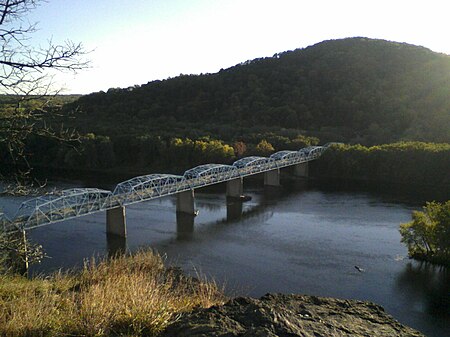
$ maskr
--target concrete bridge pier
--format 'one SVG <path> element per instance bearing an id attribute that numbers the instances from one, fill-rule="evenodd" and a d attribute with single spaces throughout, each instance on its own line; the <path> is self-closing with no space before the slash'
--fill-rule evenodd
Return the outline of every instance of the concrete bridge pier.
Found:
<path id="1" fill-rule="evenodd" d="M 107 235 L 115 235 L 121 237 L 126 238 L 126 212 L 124 206 L 120 206 L 115 208 L 107 210 L 106 214 L 107 218 L 106 225 L 106 229 Z"/>
<path id="2" fill-rule="evenodd" d="M 178 192 L 177 197 L 176 212 L 186 213 L 192 215 L 196 214 L 195 213 L 195 204 L 194 189 L 179 193 Z"/>
<path id="3" fill-rule="evenodd" d="M 243 179 L 244 178 L 240 177 L 239 178 L 228 181 L 227 180 L 226 189 L 226 197 L 229 198 L 240 198 L 243 194 Z"/>
<path id="4" fill-rule="evenodd" d="M 280 186 L 280 170 L 278 167 L 277 169 L 269 171 L 266 171 L 264 174 L 264 185 L 269 186 Z"/>
<path id="5" fill-rule="evenodd" d="M 109 235 L 107 234 L 106 238 L 108 257 L 113 258 L 121 255 L 126 253 L 127 249 L 127 242 L 125 237 L 120 236 L 116 235 Z"/>
<path id="6" fill-rule="evenodd" d="M 295 165 L 294 168 L 294 176 L 301 177 L 308 177 L 309 175 L 308 161 L 303 163 L 300 163 Z"/>

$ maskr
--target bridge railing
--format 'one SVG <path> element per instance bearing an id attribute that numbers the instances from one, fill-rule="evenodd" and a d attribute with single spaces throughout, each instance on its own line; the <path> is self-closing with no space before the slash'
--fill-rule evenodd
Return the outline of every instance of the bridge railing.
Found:
<path id="1" fill-rule="evenodd" d="M 319 158 L 328 147 L 322 146 L 311 146 L 295 151 L 280 151 L 268 157 L 248 157 L 237 160 L 233 165 L 213 164 L 202 165 L 188 170 L 181 176 L 165 174 L 154 174 L 136 177 L 118 184 L 113 192 L 94 188 L 72 189 L 31 199 L 23 203 L 12 220 L 7 219 L 5 215 L 0 214 L 0 225 L 6 228 L 23 228 L 28 229 L 113 208 L 153 199 L 231 180 L 310 161 Z"/>

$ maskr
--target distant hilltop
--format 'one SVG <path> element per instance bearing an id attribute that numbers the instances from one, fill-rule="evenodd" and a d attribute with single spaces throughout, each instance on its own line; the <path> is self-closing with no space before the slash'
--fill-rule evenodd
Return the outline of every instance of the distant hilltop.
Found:
<path id="1" fill-rule="evenodd" d="M 361 142 L 366 144 L 404 140 L 414 140 L 450 143 L 450 56 L 409 44 L 358 37 L 336 40 L 328 40 L 306 48 L 279 53 L 269 57 L 247 61 L 214 74 L 186 75 L 122 89 L 113 89 L 84 96 L 66 107 L 66 111 L 76 111 L 76 123 L 83 131 L 109 135 L 125 127 L 137 134 L 145 132 L 156 132 L 163 129 L 198 130 L 200 134 L 213 134 L 223 140 L 236 138 L 245 128 L 296 129 L 306 134 L 318 137 L 322 140 Z"/>

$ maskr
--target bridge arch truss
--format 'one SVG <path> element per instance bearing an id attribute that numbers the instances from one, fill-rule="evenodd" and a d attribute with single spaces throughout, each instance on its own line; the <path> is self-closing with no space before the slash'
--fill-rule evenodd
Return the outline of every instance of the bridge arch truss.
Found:
<path id="1" fill-rule="evenodd" d="M 133 178 L 118 184 L 112 193 L 110 200 L 110 207 L 113 207 L 117 205 L 126 205 L 152 199 L 163 196 L 173 194 L 186 189 L 187 185 L 183 176 L 164 174 L 151 174 Z"/>
<path id="2" fill-rule="evenodd" d="M 239 170 L 239 175 L 242 176 L 250 175 L 266 171 L 270 169 L 274 166 L 274 162 L 273 158 L 264 157 L 256 156 L 248 156 L 250 157 L 245 157 L 238 160 L 232 164 Z"/>
<path id="3" fill-rule="evenodd" d="M 204 186 L 214 184 L 220 182 L 229 180 L 239 176 L 239 173 L 234 166 L 230 165 L 218 164 L 205 164 L 193 168 L 186 171 L 183 176 L 188 182 L 189 186 L 192 188 Z"/>
<path id="4" fill-rule="evenodd" d="M 57 193 L 53 193 L 31 199 L 22 203 L 17 212 L 13 222 L 19 229 L 26 229 L 30 227 L 34 228 L 39 226 L 57 222 L 93 213 L 102 210 L 111 193 L 110 191 L 94 188 L 76 188 L 61 191 Z"/>
<path id="5" fill-rule="evenodd" d="M 271 171 L 284 167 L 314 160 L 321 156 L 328 146 L 310 146 L 296 151 L 280 151 L 268 157 L 251 156 L 242 158 L 236 161 L 232 165 L 216 164 L 207 164 L 198 166 L 185 171 L 183 176 L 167 174 L 152 174 L 135 177 L 118 184 L 112 192 L 95 188 L 77 188 L 65 190 L 30 199 L 21 204 L 13 220 L 8 219 L 5 214 L 0 213 L 0 227 L 14 229 L 25 230 L 93 213 L 173 194 L 193 189 L 259 173 Z"/>

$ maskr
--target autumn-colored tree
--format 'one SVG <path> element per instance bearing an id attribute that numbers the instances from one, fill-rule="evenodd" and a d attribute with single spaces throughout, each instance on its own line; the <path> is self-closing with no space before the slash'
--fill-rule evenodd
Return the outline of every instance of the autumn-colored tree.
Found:
<path id="1" fill-rule="evenodd" d="M 247 150 L 247 147 L 245 143 L 241 141 L 238 141 L 233 144 L 233 146 L 234 152 L 236 157 L 241 158 L 239 157 L 243 157 Z"/>
<path id="2" fill-rule="evenodd" d="M 265 156 L 270 155 L 273 151 L 274 153 L 274 148 L 271 143 L 270 144 L 267 140 L 263 139 L 256 145 L 256 151 L 258 155 Z"/>

